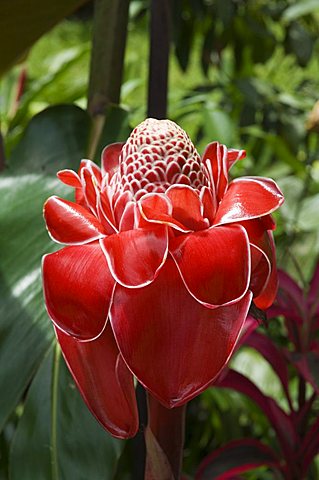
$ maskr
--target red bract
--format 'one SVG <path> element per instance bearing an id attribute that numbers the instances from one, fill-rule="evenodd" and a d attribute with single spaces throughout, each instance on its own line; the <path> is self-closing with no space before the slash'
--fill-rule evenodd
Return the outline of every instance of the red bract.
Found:
<path id="1" fill-rule="evenodd" d="M 138 424 L 132 373 L 166 408 L 182 405 L 206 388 L 226 364 L 238 339 L 253 297 L 258 308 L 266 308 L 271 304 L 276 292 L 276 273 L 274 248 L 271 230 L 275 227 L 270 214 L 282 203 L 283 197 L 276 184 L 270 179 L 252 177 L 237 179 L 228 184 L 228 171 L 234 162 L 246 156 L 244 151 L 230 150 L 216 142 L 209 145 L 201 159 L 186 133 L 171 121 L 148 119 L 134 130 L 126 143 L 109 145 L 103 152 L 101 169 L 89 160 L 82 160 L 78 174 L 68 169 L 57 173 L 61 181 L 75 188 L 75 203 L 55 197 L 49 198 L 44 207 L 44 215 L 50 235 L 56 242 L 68 245 L 60 251 L 45 256 L 43 262 L 43 279 L 46 304 L 65 358 L 83 396 L 92 412 L 104 426 L 116 436 L 127 437 L 136 434 Z"/>

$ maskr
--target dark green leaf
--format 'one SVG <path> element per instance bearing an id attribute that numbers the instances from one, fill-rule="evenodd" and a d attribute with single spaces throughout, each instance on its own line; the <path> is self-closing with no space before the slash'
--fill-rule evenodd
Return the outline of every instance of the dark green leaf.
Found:
<path id="1" fill-rule="evenodd" d="M 296 57 L 299 64 L 303 67 L 307 65 L 311 58 L 313 50 L 315 38 L 309 32 L 302 24 L 295 22 L 291 24 L 291 25 L 288 31 L 288 34 L 286 42 L 286 49 L 289 53 L 293 53 Z"/>
<path id="2" fill-rule="evenodd" d="M 79 108 L 70 106 L 60 106 L 48 109 L 35 117 L 27 129 L 23 139 L 14 152 L 8 171 L 0 175 L 0 195 L 1 199 L 0 218 L 1 232 L 0 241 L 0 382 L 2 389 L 0 400 L 0 429 L 17 404 L 32 378 L 53 338 L 53 331 L 45 311 L 42 293 L 40 268 L 42 255 L 55 248 L 46 231 L 42 216 L 43 202 L 52 194 L 67 196 L 71 193 L 69 189 L 58 182 L 55 175 L 58 169 L 71 168 L 77 170 L 81 158 L 85 157 L 90 123 L 87 114 Z M 127 127 L 126 114 L 115 110 L 108 118 L 104 134 L 104 139 L 116 141 L 123 138 Z"/>
<path id="3" fill-rule="evenodd" d="M 45 111 L 36 117 L 30 124 L 21 143 L 15 151 L 8 171 L 0 176 L 0 194 L 1 198 L 0 221 L 1 228 L 0 245 L 0 319 L 0 383 L 2 387 L 2 393 L 0 397 L 0 428 L 17 404 L 33 375 L 53 338 L 53 333 L 44 308 L 41 284 L 41 256 L 53 247 L 45 229 L 42 214 L 43 203 L 51 193 L 64 194 L 68 191 L 55 178 L 56 170 L 66 167 L 78 169 L 79 159 L 84 155 L 89 122 L 85 113 L 76 107 L 56 107 Z"/>
<path id="4" fill-rule="evenodd" d="M 12 449 L 10 471 L 12 480 L 59 480 L 68 480 L 73 478 L 79 480 L 92 479 L 97 480 L 112 479 L 117 461 L 124 443 L 114 439 L 100 426 L 89 412 L 73 382 L 62 358 L 58 355 L 54 355 L 52 348 L 38 372 L 30 389 L 25 406 L 24 412 L 18 426 Z"/>
<path id="5" fill-rule="evenodd" d="M 77 169 L 79 164 L 79 156 L 84 157 L 87 146 L 88 138 L 88 133 L 90 126 L 89 118 L 85 112 L 79 108 L 68 105 L 60 105 L 45 110 L 34 118 L 30 123 L 23 139 L 13 153 L 10 163 L 10 167 L 9 171 L 19 175 L 24 174 L 36 173 L 45 176 L 50 176 L 55 177 L 57 170 L 63 168 L 73 168 Z"/>
<path id="6" fill-rule="evenodd" d="M 22 57 L 38 38 L 49 30 L 57 23 L 75 10 L 88 0 L 56 0 L 52 2 L 48 0 L 27 0 L 12 0 L 0 2 L 0 45 L 10 46 L 10 48 L 2 48 L 0 64 L 0 76 Z"/>
<path id="7" fill-rule="evenodd" d="M 181 12 L 181 6 L 179 1 L 176 1 L 174 7 L 174 15 L 175 19 L 174 23 L 175 29 L 174 34 L 175 52 L 180 66 L 183 71 L 186 71 L 188 66 L 192 47 L 194 39 L 195 29 L 195 25 L 193 13 L 191 9 L 185 6 Z"/>
<path id="8" fill-rule="evenodd" d="M 33 382 L 28 395 L 24 409 L 24 413 L 19 423 L 15 436 L 11 452 L 10 465 L 10 476 L 12 480 L 16 480 L 20 479 L 29 480 L 48 479 L 52 478 L 51 471 L 51 453 L 52 449 L 50 435 L 51 437 L 51 426 L 50 422 L 51 412 L 51 399 L 52 365 L 53 355 L 52 348 L 40 368 Z"/>

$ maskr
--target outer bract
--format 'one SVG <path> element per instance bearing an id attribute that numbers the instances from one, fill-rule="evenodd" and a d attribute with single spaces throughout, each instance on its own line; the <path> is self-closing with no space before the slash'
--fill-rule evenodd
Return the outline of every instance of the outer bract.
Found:
<path id="1" fill-rule="evenodd" d="M 210 144 L 201 158 L 186 133 L 172 121 L 147 119 L 134 130 L 125 144 L 114 144 L 103 149 L 101 169 L 90 160 L 82 160 L 78 174 L 67 169 L 58 173 L 60 180 L 75 189 L 75 203 L 55 197 L 49 198 L 44 207 L 44 216 L 52 239 L 67 246 L 58 252 L 44 256 L 43 264 L 43 282 L 47 310 L 54 324 L 62 352 L 87 405 L 100 422 L 114 435 L 123 438 L 134 435 L 139 427 L 133 381 L 133 375 L 166 407 L 180 406 L 201 392 L 211 383 L 228 361 L 239 337 L 253 297 L 256 306 L 263 309 L 271 305 L 276 293 L 277 283 L 274 246 L 272 236 L 274 225 L 271 214 L 284 201 L 281 192 L 271 179 L 253 177 L 237 179 L 229 183 L 228 172 L 233 163 L 246 155 L 244 151 L 230 150 L 216 142 Z"/>

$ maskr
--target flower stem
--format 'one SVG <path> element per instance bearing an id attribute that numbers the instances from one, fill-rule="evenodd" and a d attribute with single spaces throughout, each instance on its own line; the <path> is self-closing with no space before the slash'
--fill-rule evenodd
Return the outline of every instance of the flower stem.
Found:
<path id="1" fill-rule="evenodd" d="M 169 59 L 171 20 L 170 15 L 171 13 L 169 0 L 151 0 L 151 7 L 150 36 L 149 78 L 148 87 L 148 116 L 160 119 L 166 118 L 167 114 L 167 103 L 168 75 Z"/>
<path id="2" fill-rule="evenodd" d="M 150 394 L 148 394 L 148 415 L 149 421 L 148 425 L 159 446 L 160 446 L 166 457 L 163 458 L 157 457 L 157 461 L 164 463 L 164 459 L 167 459 L 170 465 L 174 480 L 179 480 L 181 475 L 183 447 L 184 443 L 185 419 L 186 406 L 178 407 L 172 409 L 168 409 L 161 404 Z M 147 455 L 147 463 L 152 453 L 150 450 L 153 447 L 146 441 Z M 154 478 L 154 473 L 153 476 L 148 473 L 148 469 L 146 467 L 146 473 L 145 480 L 150 480 Z"/>
<path id="3" fill-rule="evenodd" d="M 93 120 L 92 131 L 90 137 L 88 152 L 89 152 L 89 158 L 93 158 L 103 129 L 107 109 L 110 105 L 119 103 L 120 98 L 127 31 L 129 4 L 131 0 L 95 0 L 94 7 L 93 37 L 88 98 L 88 111 Z"/>

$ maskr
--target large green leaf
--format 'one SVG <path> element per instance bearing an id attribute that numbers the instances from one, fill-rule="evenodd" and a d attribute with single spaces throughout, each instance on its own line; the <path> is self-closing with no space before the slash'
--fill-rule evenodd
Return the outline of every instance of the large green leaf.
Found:
<path id="1" fill-rule="evenodd" d="M 46 111 L 34 118 L 11 160 L 10 167 L 0 178 L 0 196 L 1 200 L 0 215 L 1 234 L 0 240 L 0 382 L 2 389 L 0 400 L 0 430 L 8 416 L 15 407 L 22 395 L 53 338 L 53 333 L 44 308 L 41 288 L 40 269 L 42 255 L 52 249 L 52 243 L 47 235 L 42 217 L 42 207 L 45 200 L 51 193 L 64 194 L 68 191 L 55 178 L 55 172 L 64 167 L 77 168 L 79 160 L 84 154 L 86 147 L 89 122 L 87 116 L 82 110 L 71 107 L 58 107 Z"/>
<path id="2" fill-rule="evenodd" d="M 0 45 L 2 45 L 0 61 L 0 76 L 24 55 L 27 50 L 32 46 L 34 42 L 61 20 L 87 1 L 88 0 L 57 0 L 53 1 L 47 0 L 7 0 L 0 2 Z"/>
<path id="3" fill-rule="evenodd" d="M 56 180 L 56 171 L 63 168 L 77 169 L 81 158 L 85 156 L 89 136 L 90 122 L 88 115 L 79 108 L 71 106 L 58 106 L 45 110 L 31 121 L 20 144 L 16 148 L 10 161 L 8 170 L 0 176 L 0 227 L 1 231 L 0 240 L 0 383 L 1 387 L 0 406 L 0 429 L 17 406 L 53 341 L 53 329 L 45 311 L 42 293 L 40 268 L 42 255 L 56 248 L 48 237 L 42 217 L 42 206 L 48 196 L 55 194 L 67 197 L 72 192 Z M 127 113 L 114 107 L 109 113 L 99 149 L 100 153 L 103 144 L 113 141 L 124 140 L 128 133 Z M 74 427 L 68 439 L 72 445 L 79 433 Z M 77 400 L 74 396 L 74 405 L 70 403 L 68 409 L 78 411 Z M 40 394 L 36 408 L 40 409 L 43 401 Z M 87 428 L 82 431 L 82 435 L 90 435 Z M 72 463 L 78 461 L 72 453 Z M 93 455 L 98 446 L 97 444 L 91 451 Z M 68 458 L 71 466 L 71 448 Z M 32 404 L 37 400 L 32 395 Z M 89 475 L 84 478 L 99 478 Z M 92 456 L 90 463 L 96 463 Z M 67 452 L 67 443 L 63 448 Z M 73 478 L 70 474 L 65 479 Z M 64 434 L 68 429 L 66 424 Z"/>
<path id="4" fill-rule="evenodd" d="M 96 421 L 89 412 L 76 389 L 64 362 L 58 354 L 54 354 L 51 348 L 36 376 L 28 394 L 23 415 L 19 423 L 11 451 L 10 474 L 11 480 L 55 480 L 59 479 L 64 480 L 74 479 L 81 480 L 93 479 L 98 480 L 111 479 L 124 442 L 112 438 Z"/>
<path id="5" fill-rule="evenodd" d="M 10 163 L 9 171 L 15 175 L 28 174 L 32 173 L 39 174 L 43 177 L 55 177 L 57 170 L 63 168 L 78 168 L 80 159 L 84 156 L 87 148 L 88 134 L 90 123 L 88 116 L 82 109 L 71 106 L 61 105 L 45 110 L 34 118 L 30 123 L 23 139 L 13 153 Z"/>

